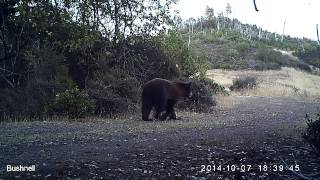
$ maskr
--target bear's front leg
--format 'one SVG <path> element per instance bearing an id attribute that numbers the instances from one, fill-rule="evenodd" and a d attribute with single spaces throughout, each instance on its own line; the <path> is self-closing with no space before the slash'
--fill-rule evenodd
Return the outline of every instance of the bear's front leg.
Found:
<path id="1" fill-rule="evenodd" d="M 164 113 L 160 116 L 160 120 L 164 121 L 165 119 L 166 121 L 167 117 L 169 117 L 169 114 L 170 113 L 166 112 Z"/>
<path id="2" fill-rule="evenodd" d="M 175 111 L 173 110 L 170 114 L 169 120 L 170 119 L 176 120 L 177 118 Z"/>

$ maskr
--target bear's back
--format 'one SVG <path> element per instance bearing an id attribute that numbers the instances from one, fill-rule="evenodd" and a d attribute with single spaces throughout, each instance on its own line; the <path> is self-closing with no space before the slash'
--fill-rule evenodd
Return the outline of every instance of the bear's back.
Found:
<path id="1" fill-rule="evenodd" d="M 143 90 L 143 95 L 154 96 L 165 96 L 169 99 L 177 99 L 185 95 L 185 90 L 184 86 L 187 86 L 186 83 L 179 81 L 172 81 L 164 79 L 158 78 L 156 78 L 149 81 L 144 85 Z"/>

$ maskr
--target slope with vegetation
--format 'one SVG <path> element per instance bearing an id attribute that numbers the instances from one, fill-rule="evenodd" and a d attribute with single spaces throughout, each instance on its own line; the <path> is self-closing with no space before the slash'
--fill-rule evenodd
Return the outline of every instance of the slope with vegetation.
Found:
<path id="1" fill-rule="evenodd" d="M 320 52 L 317 42 L 305 38 L 301 39 L 269 32 L 255 25 L 245 24 L 236 19 L 232 19 L 228 18 L 228 7 L 225 15 L 219 12 L 218 16 L 214 16 L 213 9 L 208 7 L 207 6 L 206 15 L 207 16 L 196 19 L 191 18 L 184 22 L 179 28 L 183 33 L 186 40 L 191 42 L 191 46 L 197 51 L 204 51 L 208 56 L 210 64 L 210 68 L 215 69 L 219 69 L 217 68 L 238 70 L 245 69 L 263 70 L 272 69 L 279 69 L 282 67 L 292 67 L 311 72 L 320 67 L 319 65 L 320 57 L 318 52 Z M 289 55 L 281 52 L 290 52 Z M 293 57 L 293 55 L 298 56 L 299 59 Z"/>

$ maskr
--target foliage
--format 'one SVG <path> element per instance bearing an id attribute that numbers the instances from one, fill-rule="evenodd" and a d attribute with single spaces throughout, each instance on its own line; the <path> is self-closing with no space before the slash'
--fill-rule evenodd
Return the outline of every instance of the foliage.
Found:
<path id="1" fill-rule="evenodd" d="M 260 46 L 257 50 L 256 58 L 262 62 L 261 64 L 254 68 L 259 70 L 266 69 L 279 69 L 284 66 L 287 66 L 296 67 L 303 70 L 310 72 L 312 70 L 311 69 L 308 64 L 307 64 L 303 62 L 291 60 L 287 55 L 282 55 L 281 52 L 276 51 L 270 48 L 271 47 Z"/>
<path id="2" fill-rule="evenodd" d="M 201 36 L 201 40 L 202 39 L 204 43 L 210 44 L 216 42 L 216 38 L 217 39 L 214 35 L 210 35 L 204 36 L 205 35 Z"/>
<path id="3" fill-rule="evenodd" d="M 79 90 L 78 88 L 68 89 L 62 93 L 58 93 L 53 101 L 49 104 L 48 108 L 48 112 L 51 113 L 59 115 L 66 115 L 70 118 L 78 118 L 83 117 L 89 114 L 91 114 L 94 109 L 95 105 L 95 103 L 84 90 Z"/>
<path id="4" fill-rule="evenodd" d="M 250 47 L 250 44 L 247 42 L 239 42 L 237 45 L 237 50 L 242 54 L 247 53 Z"/>
<path id="5" fill-rule="evenodd" d="M 18 82 L 13 88 L 3 83 L 0 87 L 0 117 L 5 119 L 9 118 L 14 119 L 29 118 L 39 118 L 45 115 L 45 110 L 44 108 L 50 100 L 57 93 L 68 87 L 68 83 L 70 85 L 74 84 L 67 71 L 64 65 L 60 65 L 60 63 L 64 58 L 62 55 L 58 54 L 48 47 L 44 47 L 42 48 L 29 50 L 23 54 L 23 60 L 29 62 L 29 72 L 24 72 L 27 77 L 21 77 Z"/>
<path id="6" fill-rule="evenodd" d="M 254 88 L 257 84 L 256 79 L 256 77 L 252 76 L 246 76 L 244 77 L 238 78 L 233 81 L 233 85 L 230 88 L 230 90 L 234 91 L 235 90 L 250 89 Z"/>
<path id="7" fill-rule="evenodd" d="M 309 47 L 304 49 L 298 49 L 300 50 L 296 52 L 296 55 L 300 58 L 305 62 L 314 66 L 320 68 L 320 46 L 316 46 L 318 47 Z"/>
<path id="8" fill-rule="evenodd" d="M 227 50 L 227 55 L 231 57 L 235 57 L 239 56 L 239 54 L 238 50 L 231 48 Z"/>
<path id="9" fill-rule="evenodd" d="M 160 77 L 170 79 L 185 74 L 182 69 L 178 69 L 189 55 L 180 34 L 171 32 L 167 35 L 162 32 L 172 24 L 172 15 L 169 11 L 175 0 L 155 1 L 147 1 L 143 0 L 133 1 L 72 1 L 68 0 L 56 1 L 39 1 L 25 0 L 10 6 L 15 12 L 8 15 L 0 25 L 0 60 L 2 64 L 0 71 L 0 89 L 1 95 L 0 110 L 1 116 L 13 117 L 18 116 L 46 116 L 44 109 L 51 100 L 49 111 L 59 114 L 66 114 L 72 117 L 88 115 L 91 110 L 91 98 L 97 102 L 94 112 L 98 114 L 112 114 L 124 111 L 134 106 L 139 100 L 139 93 L 141 85 L 145 82 L 155 77 Z M 75 101 L 84 101 L 78 112 L 65 104 Z M 59 94 L 65 99 L 57 99 L 54 94 Z M 88 92 L 88 96 L 84 94 L 83 89 Z M 74 87 L 80 87 L 76 91 Z M 73 108 L 77 106 L 73 104 Z"/>
<path id="10" fill-rule="evenodd" d="M 46 115 L 45 112 L 45 108 L 52 97 L 52 84 L 45 82 L 36 82 L 38 83 L 33 83 L 24 88 L 17 88 L 11 89 L 13 88 L 0 89 L 0 120 L 11 120 L 16 119 L 14 120 L 29 119 L 38 119 Z"/>
<path id="11" fill-rule="evenodd" d="M 122 70 L 117 69 L 111 70 L 113 69 L 107 69 L 102 66 L 100 70 L 96 71 L 93 78 L 89 81 L 87 89 L 88 89 L 88 93 L 93 100 L 94 98 L 96 105 L 94 112 L 96 115 L 103 116 L 111 116 L 128 112 L 133 108 L 134 108 L 137 103 L 140 99 L 140 83 L 135 78 L 131 77 Z"/>
<path id="12" fill-rule="evenodd" d="M 305 132 L 304 132 L 302 137 L 306 140 L 305 141 L 309 143 L 312 148 L 314 148 L 320 155 L 320 114 L 317 114 L 316 119 L 312 119 L 310 116 L 306 115 L 307 124 L 307 128 Z"/>
<path id="13" fill-rule="evenodd" d="M 205 77 L 206 74 L 205 74 L 208 68 L 208 62 L 207 57 L 203 54 L 201 55 L 189 55 L 182 64 L 182 69 L 186 77 L 196 76 Z"/>
<path id="14" fill-rule="evenodd" d="M 192 81 L 191 89 L 193 94 L 191 98 L 186 101 L 179 103 L 179 107 L 182 108 L 186 108 L 197 111 L 201 112 L 205 112 L 210 110 L 212 107 L 216 105 L 216 101 L 214 99 L 214 95 L 217 94 L 227 94 L 227 93 L 223 87 L 214 82 L 211 79 L 207 78 L 201 77 L 199 78 L 193 78 Z"/>
<path id="15" fill-rule="evenodd" d="M 184 66 L 189 63 L 190 58 L 192 58 L 187 46 L 183 39 L 182 34 L 176 31 L 169 31 L 168 35 L 164 35 L 159 39 L 160 41 L 160 45 L 163 56 L 161 59 L 165 59 L 165 62 L 168 67 L 165 69 L 171 69 L 172 75 L 173 76 L 168 77 L 168 79 L 172 79 L 173 77 L 177 77 L 183 75 L 181 74 L 186 74 L 190 73 L 192 74 L 197 72 L 195 72 L 190 72 L 188 68 L 189 67 Z M 197 71 L 201 71 L 195 66 L 200 66 L 202 65 L 201 61 L 197 61 L 200 63 L 196 64 L 192 64 L 193 68 Z M 170 75 L 168 74 L 170 73 L 166 72 L 161 75 L 160 77 L 164 77 Z"/>
<path id="16" fill-rule="evenodd" d="M 257 49 L 257 53 L 256 55 L 257 59 L 262 61 L 265 62 L 270 62 L 281 63 L 280 56 L 281 58 L 281 53 L 273 50 L 270 48 L 265 46 L 261 46 Z"/>

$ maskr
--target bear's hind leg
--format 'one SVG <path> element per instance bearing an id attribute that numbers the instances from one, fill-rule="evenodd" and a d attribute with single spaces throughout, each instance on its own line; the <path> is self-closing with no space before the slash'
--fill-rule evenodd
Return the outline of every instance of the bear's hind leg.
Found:
<path id="1" fill-rule="evenodd" d="M 155 114 L 154 118 L 155 116 L 156 119 L 165 120 L 162 118 L 164 114 L 167 114 L 165 113 L 161 115 L 162 111 L 163 113 L 165 109 L 161 107 L 155 107 L 155 112 L 156 110 Z"/>
<path id="2" fill-rule="evenodd" d="M 142 103 L 142 119 L 145 121 L 151 121 L 153 120 L 149 118 L 150 113 L 152 109 L 152 103 L 149 101 L 148 100 L 146 101 L 143 100 Z"/>
<path id="3" fill-rule="evenodd" d="M 176 114 L 174 110 L 174 107 L 177 101 L 175 100 L 168 100 L 167 106 L 166 109 L 167 112 L 166 113 L 168 117 L 169 115 L 169 119 L 175 119 L 173 120 L 177 119 Z"/>
<path id="4" fill-rule="evenodd" d="M 166 103 L 165 102 L 167 101 L 163 100 L 159 101 L 161 100 L 157 101 L 160 103 L 156 104 L 155 109 L 156 113 L 155 114 L 155 118 L 157 119 L 164 120 L 163 117 L 163 115 L 167 114 L 165 113 L 161 115 L 161 113 L 165 111 L 166 110 L 165 105 Z"/>

